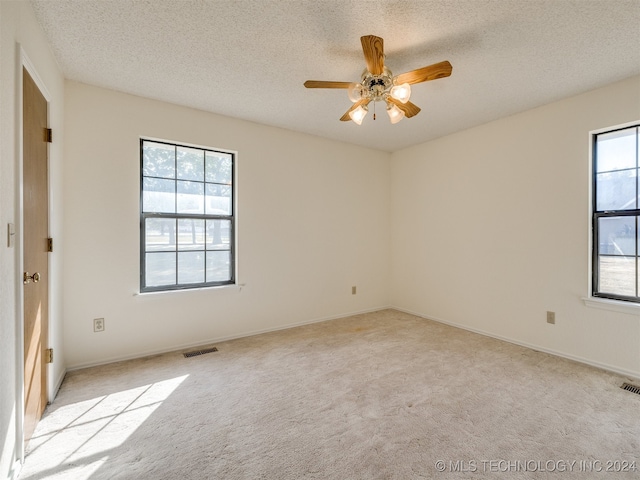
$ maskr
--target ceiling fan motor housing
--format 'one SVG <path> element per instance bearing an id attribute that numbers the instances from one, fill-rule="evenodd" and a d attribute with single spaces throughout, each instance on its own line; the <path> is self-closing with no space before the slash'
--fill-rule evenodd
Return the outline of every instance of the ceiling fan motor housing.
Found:
<path id="1" fill-rule="evenodd" d="M 379 75 L 373 75 L 367 70 L 363 71 L 361 84 L 364 86 L 363 98 L 369 98 L 375 101 L 380 101 L 384 100 L 385 94 L 389 94 L 389 91 L 393 85 L 393 80 L 391 71 L 385 67 L 383 73 Z"/>

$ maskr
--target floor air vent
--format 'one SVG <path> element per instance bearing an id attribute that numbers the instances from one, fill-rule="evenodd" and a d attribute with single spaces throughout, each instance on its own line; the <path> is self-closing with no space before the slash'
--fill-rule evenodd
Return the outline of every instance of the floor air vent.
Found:
<path id="1" fill-rule="evenodd" d="M 620 387 L 623 389 L 631 392 L 640 395 L 640 387 L 638 386 L 627 383 L 622 383 L 624 384 Z"/>
<path id="2" fill-rule="evenodd" d="M 219 350 L 215 347 L 205 349 L 188 352 L 183 354 L 185 358 L 188 358 L 218 351 Z"/>

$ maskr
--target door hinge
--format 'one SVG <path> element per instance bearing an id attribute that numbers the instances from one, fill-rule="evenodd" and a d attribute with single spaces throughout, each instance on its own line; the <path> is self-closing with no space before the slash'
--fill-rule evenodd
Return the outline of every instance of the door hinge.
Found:
<path id="1" fill-rule="evenodd" d="M 52 238 L 48 238 L 47 241 L 47 251 L 49 252 L 53 252 L 53 240 Z"/>
<path id="2" fill-rule="evenodd" d="M 53 349 L 51 348 L 45 350 L 45 363 L 53 363 Z"/>
<path id="3" fill-rule="evenodd" d="M 45 128 L 45 141 L 49 143 L 52 143 L 52 129 L 48 128 Z"/>

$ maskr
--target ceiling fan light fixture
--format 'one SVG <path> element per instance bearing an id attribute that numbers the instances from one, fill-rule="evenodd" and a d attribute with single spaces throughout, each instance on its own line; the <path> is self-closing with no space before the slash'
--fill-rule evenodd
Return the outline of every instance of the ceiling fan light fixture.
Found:
<path id="1" fill-rule="evenodd" d="M 387 113 L 389 116 L 391 124 L 395 124 L 402 120 L 405 116 L 405 113 L 394 104 L 390 103 L 388 103 L 387 109 Z"/>
<path id="2" fill-rule="evenodd" d="M 349 112 L 349 116 L 353 122 L 354 122 L 358 125 L 361 125 L 364 118 L 368 112 L 368 108 L 365 106 L 361 105 L 354 109 L 353 111 Z"/>
<path id="3" fill-rule="evenodd" d="M 354 103 L 362 99 L 364 95 L 364 88 L 362 84 L 358 83 L 351 83 L 347 91 L 349 99 Z"/>
<path id="4" fill-rule="evenodd" d="M 393 86 L 389 92 L 392 97 L 397 100 L 404 104 L 408 102 L 411 94 L 411 87 L 409 83 L 405 83 Z"/>

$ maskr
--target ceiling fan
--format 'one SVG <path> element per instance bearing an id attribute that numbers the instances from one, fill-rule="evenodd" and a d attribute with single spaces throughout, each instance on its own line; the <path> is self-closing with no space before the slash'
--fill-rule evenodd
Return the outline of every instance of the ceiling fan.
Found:
<path id="1" fill-rule="evenodd" d="M 411 90 L 410 85 L 436 79 L 451 76 L 452 66 L 448 61 L 441 62 L 394 76 L 390 70 L 384 65 L 384 58 L 383 39 L 373 35 L 361 36 L 361 42 L 366 64 L 366 68 L 362 74 L 360 83 L 309 80 L 304 83 L 305 88 L 330 88 L 347 89 L 350 100 L 354 102 L 352 106 L 339 120 L 344 121 L 351 120 L 360 125 L 368 111 L 368 106 L 370 102 L 384 101 L 391 123 L 395 124 L 405 117 L 409 118 L 417 115 L 421 109 L 409 101 Z"/>

